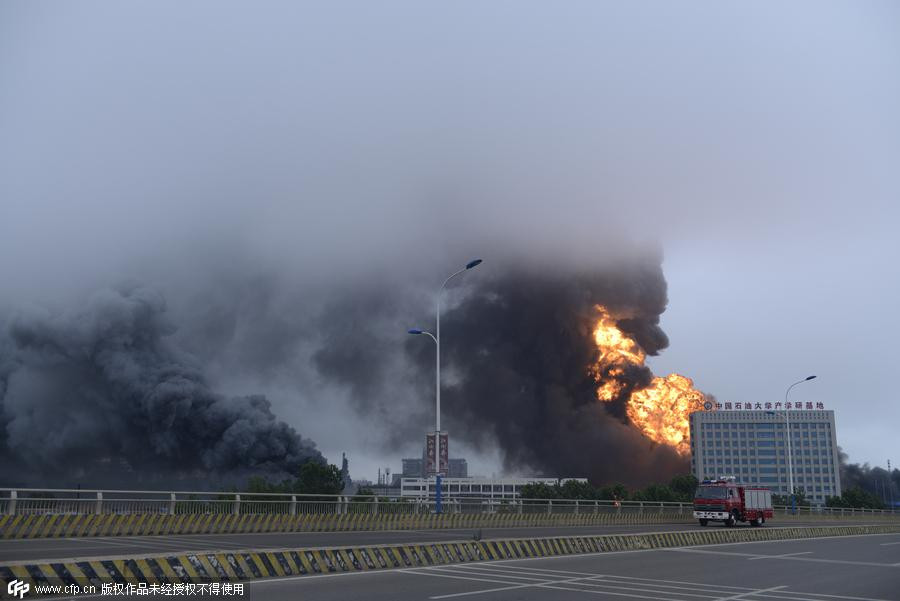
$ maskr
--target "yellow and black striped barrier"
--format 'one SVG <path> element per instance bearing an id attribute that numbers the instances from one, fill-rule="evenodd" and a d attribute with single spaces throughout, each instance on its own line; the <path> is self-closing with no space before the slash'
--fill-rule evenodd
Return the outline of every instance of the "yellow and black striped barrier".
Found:
<path id="1" fill-rule="evenodd" d="M 641 514 L 636 513 L 530 514 L 503 513 L 491 514 L 387 514 L 383 515 L 363 514 L 175 514 L 53 514 L 0 516 L 0 539 L 23 539 L 63 537 L 257 533 L 362 531 L 422 529 L 437 529 L 560 526 L 631 525 L 666 523 L 680 523 L 693 521 L 692 513 L 647 513 Z"/>
<path id="2" fill-rule="evenodd" d="M 0 586 L 5 587 L 12 579 L 26 582 L 35 590 L 34 586 L 94 586 L 99 593 L 104 585 L 117 584 L 145 587 L 194 585 L 209 583 L 233 583 L 252 579 L 402 568 L 409 568 L 482 561 L 547 557 L 563 555 L 656 549 L 698 545 L 856 535 L 900 533 L 900 524 L 887 525 L 727 529 L 708 529 L 676 532 L 513 539 L 319 548 L 197 553 L 164 556 L 132 557 L 40 563 L 8 563 L 0 565 Z"/>

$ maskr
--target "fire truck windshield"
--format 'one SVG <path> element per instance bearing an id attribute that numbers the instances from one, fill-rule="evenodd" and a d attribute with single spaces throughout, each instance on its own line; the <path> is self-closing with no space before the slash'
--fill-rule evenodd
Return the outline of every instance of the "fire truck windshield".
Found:
<path id="1" fill-rule="evenodd" d="M 727 496 L 727 487 L 709 486 L 701 486 L 696 491 L 695 498 L 710 499 L 725 499 Z"/>

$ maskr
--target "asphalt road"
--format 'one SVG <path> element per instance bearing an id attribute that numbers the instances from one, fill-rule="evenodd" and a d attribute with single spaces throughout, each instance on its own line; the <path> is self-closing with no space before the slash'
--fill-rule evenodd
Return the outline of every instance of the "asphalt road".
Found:
<path id="1" fill-rule="evenodd" d="M 245 582 L 242 601 L 341 601 L 361 599 L 368 601 L 410 601 L 452 599 L 469 599 L 481 601 L 576 601 L 582 599 L 620 601 L 624 598 L 685 601 L 723 600 L 760 601 L 851 601 L 900 600 L 900 535 L 894 534 L 719 545 L 463 564 L 437 567 L 269 579 Z"/>
<path id="2" fill-rule="evenodd" d="M 190 552 L 286 548 L 330 547 L 339 546 L 452 541 L 471 539 L 476 534 L 476 529 L 453 529 L 441 530 L 412 530 L 351 532 L 313 532 L 246 534 L 148 536 L 136 537 L 91 537 L 0 540 L 0 563 L 36 560 L 107 557 L 147 554 L 157 555 Z M 687 523 L 643 525 L 504 528 L 481 529 L 482 539 L 632 533 L 677 531 L 701 528 L 696 522 Z M 781 522 L 772 520 L 770 526 L 822 526 L 823 522 Z M 706 528 L 723 528 L 720 523 L 712 523 Z"/>

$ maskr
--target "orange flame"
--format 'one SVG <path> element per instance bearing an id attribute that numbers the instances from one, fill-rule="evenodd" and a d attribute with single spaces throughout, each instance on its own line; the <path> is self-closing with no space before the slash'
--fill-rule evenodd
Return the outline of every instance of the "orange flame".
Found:
<path id="1" fill-rule="evenodd" d="M 655 377 L 647 387 L 632 392 L 627 400 L 626 413 L 633 424 L 652 440 L 672 446 L 681 455 L 689 454 L 689 413 L 703 409 L 705 394 L 694 388 L 692 379 L 676 374 L 671 374 L 665 377 Z M 606 402 L 614 400 L 624 392 L 628 384 L 624 379 L 626 366 L 644 366 L 646 355 L 635 340 L 629 337 L 616 325 L 616 321 L 604 307 L 597 305 L 599 316 L 594 331 L 594 339 L 598 348 L 598 358 L 590 371 L 598 384 L 597 395 L 599 400 Z"/>

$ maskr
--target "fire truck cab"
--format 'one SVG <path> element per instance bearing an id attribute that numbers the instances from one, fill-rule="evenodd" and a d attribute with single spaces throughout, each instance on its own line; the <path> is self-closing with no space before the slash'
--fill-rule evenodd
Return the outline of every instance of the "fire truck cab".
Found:
<path id="1" fill-rule="evenodd" d="M 738 521 L 749 522 L 754 526 L 762 526 L 766 520 L 773 517 L 774 513 L 772 503 L 771 491 L 766 488 L 738 485 L 733 477 L 723 477 L 716 480 L 702 480 L 695 493 L 694 502 L 694 517 L 698 519 L 701 526 L 706 526 L 709 521 L 720 521 L 729 527 L 735 526 Z"/>

